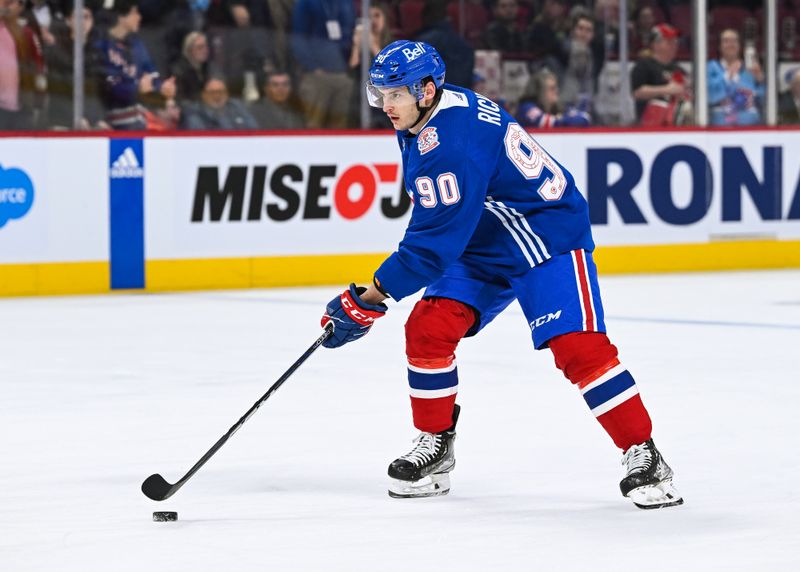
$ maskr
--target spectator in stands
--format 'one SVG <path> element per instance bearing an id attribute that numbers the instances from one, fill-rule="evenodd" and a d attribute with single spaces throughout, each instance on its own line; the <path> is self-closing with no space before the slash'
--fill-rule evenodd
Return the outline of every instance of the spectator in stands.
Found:
<path id="1" fill-rule="evenodd" d="M 210 73 L 210 51 L 208 37 L 203 32 L 190 32 L 184 39 L 181 59 L 174 65 L 172 73 L 176 80 L 177 98 L 182 101 L 186 100 L 195 101 L 199 99 L 204 84 Z"/>
<path id="2" fill-rule="evenodd" d="M 166 12 L 163 16 L 164 21 L 161 27 L 163 34 L 164 62 L 167 69 L 173 69 L 183 56 L 183 49 L 186 36 L 193 32 L 200 32 L 207 33 L 209 27 L 207 13 L 212 0 L 171 0 L 162 10 Z M 163 2 L 163 0 L 153 0 L 157 2 Z M 167 8 L 172 4 L 172 9 Z M 210 42 L 211 38 L 206 39 Z"/>
<path id="3" fill-rule="evenodd" d="M 278 70 L 293 70 L 294 60 L 289 44 L 289 35 L 291 31 L 293 12 L 296 0 L 266 0 L 269 7 L 270 14 L 272 21 L 272 41 L 273 49 L 272 56 L 274 68 Z"/>
<path id="4" fill-rule="evenodd" d="M 594 33 L 594 20 L 589 12 L 580 6 L 576 6 L 570 13 L 570 35 L 563 43 L 563 55 L 565 68 L 561 81 L 561 101 L 567 105 L 576 106 L 586 109 L 590 108 L 594 90 L 594 80 L 595 74 L 593 54 L 591 50 L 591 44 Z"/>
<path id="5" fill-rule="evenodd" d="M 710 125 L 753 125 L 761 123 L 759 106 L 764 95 L 763 73 L 756 57 L 751 68 L 747 69 L 741 56 L 741 47 L 739 33 L 732 29 L 726 29 L 721 32 L 719 39 L 720 60 L 709 61 L 707 68 L 708 100 L 710 107 Z"/>
<path id="6" fill-rule="evenodd" d="M 182 124 L 185 129 L 194 130 L 235 130 L 258 129 L 258 123 L 241 101 L 230 97 L 225 81 L 221 76 L 211 75 L 204 84 L 200 103 L 187 103 L 182 110 Z"/>
<path id="7" fill-rule="evenodd" d="M 17 20 L 25 35 L 29 38 L 33 48 L 33 54 L 35 65 L 34 89 L 32 95 L 32 124 L 34 129 L 46 129 L 46 112 L 47 70 L 44 57 L 45 33 L 49 41 L 52 37 L 39 24 L 27 0 L 21 0 L 11 4 L 11 11 L 16 14 Z"/>
<path id="8" fill-rule="evenodd" d="M 415 41 L 425 42 L 436 48 L 444 60 L 447 68 L 447 83 L 463 87 L 471 88 L 475 59 L 474 50 L 453 28 L 447 17 L 447 0 L 431 0 L 426 3 L 422 13 L 422 27 L 415 37 Z"/>
<path id="9" fill-rule="evenodd" d="M 258 0 L 208 0 L 208 2 L 203 2 L 206 6 L 207 21 L 211 25 L 216 27 L 233 26 L 243 28 L 251 25 L 257 27 L 272 27 L 271 2 Z"/>
<path id="10" fill-rule="evenodd" d="M 787 74 L 789 82 L 789 89 L 781 93 L 778 99 L 778 122 L 782 125 L 788 125 L 800 123 L 800 68 L 796 68 Z"/>
<path id="11" fill-rule="evenodd" d="M 355 126 L 360 124 L 360 106 L 366 94 L 361 81 L 361 50 L 363 38 L 363 23 L 358 23 L 353 32 L 353 44 L 349 60 L 350 74 L 353 80 L 353 85 L 358 87 L 354 91 L 354 96 L 351 101 L 349 124 Z M 369 10 L 369 62 L 378 54 L 380 50 L 394 40 L 389 24 L 389 14 L 387 5 L 382 2 L 377 2 L 372 4 Z M 382 109 L 368 106 L 370 119 L 367 127 L 378 128 L 391 128 L 391 124 Z"/>
<path id="12" fill-rule="evenodd" d="M 629 28 L 629 35 L 632 55 L 636 58 L 649 55 L 649 42 L 652 28 L 656 23 L 655 13 L 652 7 L 646 4 L 642 4 L 636 10 Z"/>
<path id="13" fill-rule="evenodd" d="M 260 96 L 257 79 L 263 72 L 275 69 L 275 61 L 272 29 L 273 25 L 269 3 L 265 0 L 222 0 L 219 5 L 217 18 L 220 25 L 225 27 L 217 37 L 214 53 L 214 68 L 225 71 L 227 86 L 231 93 L 239 95 L 247 102 L 256 101 Z"/>
<path id="14" fill-rule="evenodd" d="M 304 128 L 304 121 L 300 104 L 293 95 L 291 78 L 288 73 L 281 71 L 268 73 L 265 79 L 263 89 L 263 97 L 251 105 L 249 109 L 260 128 L 271 130 L 295 130 Z"/>
<path id="15" fill-rule="evenodd" d="M 352 45 L 352 34 L 355 24 L 354 3 L 350 0 L 298 0 L 294 8 L 292 23 L 292 44 L 294 55 L 304 70 L 299 87 L 299 94 L 305 109 L 307 127 L 314 129 L 347 127 L 353 87 L 353 81 L 349 74 L 348 62 Z"/>
<path id="16" fill-rule="evenodd" d="M 0 0 L 0 130 L 16 130 L 23 127 L 24 116 L 20 112 L 20 68 L 17 56 L 17 30 L 14 25 L 17 19 L 9 18 L 8 6 L 11 0 Z"/>
<path id="17" fill-rule="evenodd" d="M 524 28 L 529 25 L 533 18 L 535 13 L 537 13 L 540 7 L 541 3 L 539 0 L 517 0 L 518 4 L 518 15 L 520 26 Z"/>
<path id="18" fill-rule="evenodd" d="M 27 130 L 35 127 L 35 115 L 42 100 L 41 96 L 46 89 L 46 79 L 44 75 L 44 63 L 41 48 L 32 29 L 28 26 L 19 24 L 23 8 L 22 0 L 0 0 L 0 130 Z"/>
<path id="19" fill-rule="evenodd" d="M 533 61 L 533 69 L 547 68 L 560 74 L 562 67 L 562 44 L 566 34 L 566 0 L 544 0 L 540 14 L 535 18 L 527 34 L 526 41 L 526 47 Z"/>
<path id="20" fill-rule="evenodd" d="M 651 55 L 638 59 L 631 72 L 631 89 L 636 105 L 636 113 L 639 124 L 647 126 L 659 126 L 676 124 L 676 119 L 689 102 L 688 75 L 675 62 L 678 46 L 679 31 L 668 24 L 658 24 L 652 29 L 650 43 Z"/>
<path id="21" fill-rule="evenodd" d="M 607 59 L 614 57 L 618 54 L 619 44 L 619 0 L 595 0 L 594 7 L 594 14 L 595 26 L 592 47 L 595 70 L 595 80 L 597 83 L 598 77 L 604 66 Z"/>
<path id="22" fill-rule="evenodd" d="M 780 124 L 796 124 L 800 123 L 800 68 L 790 71 L 789 89 L 781 93 L 779 97 L 778 108 L 778 120 Z"/>
<path id="23" fill-rule="evenodd" d="M 20 2 L 12 3 L 12 11 L 15 11 L 20 24 L 30 29 L 35 42 L 39 57 L 43 59 L 43 50 L 45 45 L 52 44 L 53 38 L 46 28 L 40 24 L 34 11 L 34 3 L 30 0 L 21 0 Z M 40 12 L 44 18 L 44 13 Z"/>
<path id="24" fill-rule="evenodd" d="M 524 38 L 518 22 L 518 5 L 517 0 L 492 0 L 492 7 L 493 19 L 488 26 L 485 35 L 484 43 L 486 48 L 492 50 L 497 50 L 508 53 L 518 53 L 523 52 L 524 48 L 523 42 Z"/>
<path id="25" fill-rule="evenodd" d="M 591 117 L 587 110 L 571 106 L 566 107 L 560 102 L 557 76 L 551 71 L 544 69 L 535 73 L 528 82 L 519 103 L 515 117 L 521 126 L 542 128 L 563 127 L 585 127 L 591 125 Z"/>
<path id="26" fill-rule="evenodd" d="M 175 78 L 162 79 L 152 62 L 147 49 L 137 35 L 141 19 L 136 3 L 132 0 L 114 0 L 112 11 L 115 17 L 115 22 L 103 37 L 95 43 L 93 57 L 93 74 L 96 79 L 99 96 L 105 110 L 106 121 L 113 129 L 128 130 L 147 129 L 149 111 L 141 104 L 145 102 L 156 107 L 164 107 L 176 94 Z"/>
<path id="27" fill-rule="evenodd" d="M 114 0 L 110 0 L 107 6 L 104 1 L 98 3 L 97 8 L 93 5 L 97 3 L 88 4 L 92 10 L 94 18 L 94 23 L 93 27 L 94 33 L 98 38 L 106 35 L 109 28 L 115 24 L 116 20 L 116 14 L 113 9 Z M 90 47 L 94 45 L 94 38 L 89 38 Z"/>
<path id="28" fill-rule="evenodd" d="M 34 19 L 38 25 L 44 48 L 51 46 L 55 43 L 55 38 L 50 28 L 53 23 L 61 18 L 61 13 L 62 3 L 55 0 L 31 0 L 29 9 Z M 69 8 L 66 6 L 64 8 L 66 12 Z"/>
<path id="29" fill-rule="evenodd" d="M 66 9 L 66 20 L 53 20 L 51 28 L 55 44 L 46 47 L 45 55 L 48 71 L 48 127 L 58 129 L 74 129 L 74 63 L 75 21 L 74 4 L 71 0 Z M 91 73 L 87 39 L 91 34 L 93 26 L 93 14 L 89 8 L 83 8 L 82 21 L 83 35 L 80 41 L 83 47 L 84 57 L 83 89 L 84 97 L 84 113 L 77 127 L 81 129 L 90 129 L 96 126 L 109 128 L 102 120 L 102 110 L 97 99 L 96 83 Z"/>
<path id="30" fill-rule="evenodd" d="M 176 56 L 177 51 L 172 51 L 172 44 L 177 43 L 179 49 L 180 43 L 187 30 L 180 37 L 176 37 L 170 42 L 170 33 L 174 31 L 170 27 L 173 8 L 176 4 L 181 5 L 185 0 L 135 0 L 140 16 L 140 25 L 136 34 L 141 42 L 148 47 L 149 56 L 156 69 L 169 71 L 173 62 L 167 58 Z M 106 3 L 112 5 L 114 0 L 91 0 L 102 5 Z M 98 13 L 95 11 L 95 28 L 101 28 L 98 24 Z"/>
<path id="31" fill-rule="evenodd" d="M 369 13 L 369 50 L 370 58 L 374 58 L 380 51 L 384 47 L 393 41 L 393 37 L 389 25 L 389 15 L 387 5 L 382 2 L 375 2 L 370 6 Z M 363 37 L 363 23 L 359 22 L 354 29 L 352 41 L 352 48 L 350 53 L 349 66 L 351 69 L 360 68 L 361 56 L 361 45 Z"/>

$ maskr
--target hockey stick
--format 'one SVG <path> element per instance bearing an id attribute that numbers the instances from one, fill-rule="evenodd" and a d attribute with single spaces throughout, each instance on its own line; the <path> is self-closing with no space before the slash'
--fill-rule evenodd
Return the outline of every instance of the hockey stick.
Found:
<path id="1" fill-rule="evenodd" d="M 150 499 L 160 501 L 167 499 L 176 493 L 242 426 L 258 409 L 306 360 L 319 346 L 329 338 L 333 331 L 333 322 L 328 322 L 322 335 L 310 346 L 248 411 L 241 418 L 237 423 L 233 425 L 183 477 L 174 484 L 170 484 L 159 474 L 153 474 L 142 483 L 141 490 Z"/>

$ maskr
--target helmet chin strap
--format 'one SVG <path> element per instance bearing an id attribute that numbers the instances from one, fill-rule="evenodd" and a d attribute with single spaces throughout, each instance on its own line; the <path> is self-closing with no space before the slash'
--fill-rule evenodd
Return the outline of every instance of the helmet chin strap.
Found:
<path id="1" fill-rule="evenodd" d="M 408 128 L 410 130 L 417 126 L 422 120 L 426 112 L 434 108 L 438 103 L 442 93 L 442 89 L 437 89 L 433 100 L 430 106 L 424 108 L 420 106 L 419 101 L 416 101 L 415 105 L 418 112 L 418 117 L 414 124 Z"/>

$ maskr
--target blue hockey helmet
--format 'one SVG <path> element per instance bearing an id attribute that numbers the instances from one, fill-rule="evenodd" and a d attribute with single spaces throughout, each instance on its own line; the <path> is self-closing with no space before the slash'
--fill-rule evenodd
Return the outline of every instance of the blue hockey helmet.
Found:
<path id="1" fill-rule="evenodd" d="M 382 95 L 379 88 L 407 87 L 410 94 L 418 101 L 422 99 L 424 94 L 424 80 L 430 76 L 437 89 L 444 85 L 445 77 L 445 64 L 441 56 L 435 48 L 425 42 L 414 42 L 407 40 L 399 40 L 390 44 L 381 50 L 374 59 L 369 71 L 369 81 L 367 85 L 367 93 L 370 104 L 376 107 L 382 107 Z"/>

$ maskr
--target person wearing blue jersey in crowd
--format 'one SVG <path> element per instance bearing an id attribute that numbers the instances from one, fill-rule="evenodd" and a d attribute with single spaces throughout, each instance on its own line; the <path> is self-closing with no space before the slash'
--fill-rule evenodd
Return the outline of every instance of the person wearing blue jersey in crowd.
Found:
<path id="1" fill-rule="evenodd" d="M 545 68 L 535 73 L 530 79 L 519 102 L 514 118 L 524 127 L 548 128 L 557 127 L 587 127 L 591 125 L 591 117 L 585 107 L 589 105 L 588 100 L 583 100 L 580 107 L 571 105 L 565 108 L 560 101 L 557 75 Z"/>
<path id="2" fill-rule="evenodd" d="M 709 123 L 713 125 L 755 125 L 762 122 L 759 107 L 764 95 L 763 72 L 757 59 L 747 63 L 751 68 L 747 68 L 741 53 L 739 33 L 734 28 L 721 31 L 719 39 L 720 58 L 709 62 L 707 68 L 708 99 L 710 107 Z"/>
<path id="3" fill-rule="evenodd" d="M 311 129 L 331 128 L 338 129 L 346 128 L 352 92 L 352 80 L 349 74 L 348 62 L 352 45 L 352 35 L 355 25 L 354 3 L 349 0 L 297 0 L 293 7 L 291 44 L 293 54 L 303 71 L 299 85 L 298 94 L 304 106 L 306 126 Z"/>
<path id="4" fill-rule="evenodd" d="M 586 201 L 577 189 L 572 174 L 544 150 L 510 115 L 484 96 L 445 83 L 445 64 L 435 49 L 425 43 L 400 40 L 384 48 L 373 60 L 367 92 L 371 105 L 381 107 L 395 127 L 402 155 L 404 183 L 414 202 L 411 220 L 398 248 L 378 268 L 370 285 L 358 287 L 354 284 L 328 303 L 321 323 L 335 325 L 325 347 L 336 348 L 362 337 L 387 310 L 384 299 L 400 300 L 425 287 L 406 324 L 406 349 L 413 421 L 420 434 L 413 449 L 389 464 L 390 496 L 404 498 L 444 495 L 450 490 L 449 473 L 455 465 L 453 444 L 460 407 L 455 403 L 458 384 L 455 350 L 461 338 L 477 334 L 514 300 L 518 300 L 531 329 L 535 349 L 551 349 L 558 367 L 579 390 L 594 415 L 622 452 L 627 472 L 620 484 L 621 492 L 641 508 L 672 506 L 684 502 L 671 483 L 673 473 L 653 443 L 651 421 L 633 379 L 607 337 L 596 269 L 591 254 L 594 249 Z"/>
<path id="5" fill-rule="evenodd" d="M 92 67 L 97 84 L 99 98 L 106 112 L 105 120 L 113 129 L 126 130 L 142 130 L 147 128 L 147 109 L 141 104 L 146 101 L 154 106 L 162 106 L 176 96 L 176 86 L 174 77 L 162 79 L 151 59 L 146 47 L 137 34 L 140 27 L 141 19 L 136 0 L 113 0 L 111 13 L 115 19 L 113 25 L 94 43 Z"/>

